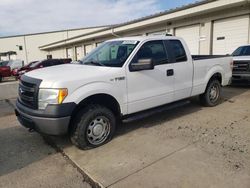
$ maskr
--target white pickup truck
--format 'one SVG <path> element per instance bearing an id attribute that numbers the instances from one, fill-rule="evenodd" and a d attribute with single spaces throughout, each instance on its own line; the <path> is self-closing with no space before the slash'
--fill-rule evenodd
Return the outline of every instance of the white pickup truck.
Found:
<path id="1" fill-rule="evenodd" d="M 199 95 L 202 103 L 207 106 L 216 106 L 219 102 L 221 91 L 221 86 L 225 86 L 229 84 L 232 76 L 232 58 L 229 56 L 191 56 L 188 48 L 186 44 L 181 38 L 173 37 L 131 37 L 115 39 L 105 42 L 94 50 L 88 55 L 78 64 L 61 65 L 30 72 L 21 77 L 19 88 L 19 96 L 16 105 L 16 114 L 21 124 L 26 127 L 45 134 L 54 135 L 70 134 L 72 142 L 80 148 L 83 149 L 100 146 L 110 140 L 114 134 L 117 123 L 124 118 L 149 109 L 184 99 Z"/>
<path id="2" fill-rule="evenodd" d="M 244 45 L 246 46 L 241 46 L 234 51 L 233 54 L 232 53 L 234 63 L 233 64 L 234 66 L 233 70 L 232 75 L 233 80 L 246 80 L 250 81 L 250 45 Z"/>

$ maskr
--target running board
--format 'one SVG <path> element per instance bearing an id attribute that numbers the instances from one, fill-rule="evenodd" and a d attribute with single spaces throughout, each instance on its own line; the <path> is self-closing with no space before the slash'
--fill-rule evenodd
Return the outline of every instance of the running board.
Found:
<path id="1" fill-rule="evenodd" d="M 169 110 L 180 107 L 191 103 L 190 102 L 189 100 L 182 100 L 177 102 L 176 102 L 165 105 L 151 109 L 136 113 L 129 115 L 124 117 L 122 121 L 124 123 L 128 123 L 134 121 L 140 120 L 153 115 L 156 114 L 164 112 L 168 110 Z"/>

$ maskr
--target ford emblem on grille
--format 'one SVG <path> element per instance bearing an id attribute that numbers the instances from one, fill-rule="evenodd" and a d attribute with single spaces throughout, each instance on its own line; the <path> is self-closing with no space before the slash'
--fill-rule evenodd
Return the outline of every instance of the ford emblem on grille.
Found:
<path id="1" fill-rule="evenodd" d="M 19 90 L 22 95 L 25 91 L 20 87 L 19 86 Z"/>

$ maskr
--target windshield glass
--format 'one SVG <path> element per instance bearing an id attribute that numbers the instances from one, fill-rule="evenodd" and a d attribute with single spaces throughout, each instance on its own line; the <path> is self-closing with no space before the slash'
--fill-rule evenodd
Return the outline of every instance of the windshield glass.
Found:
<path id="1" fill-rule="evenodd" d="M 0 62 L 0 66 L 7 66 L 9 62 L 10 61 L 2 61 L 4 62 Z"/>
<path id="2" fill-rule="evenodd" d="M 29 67 L 32 68 L 36 67 L 39 63 L 40 65 L 40 61 L 32 63 Z"/>
<path id="3" fill-rule="evenodd" d="M 243 46 L 245 47 L 240 47 L 234 51 L 232 55 L 235 56 L 250 56 L 250 46 Z"/>
<path id="4" fill-rule="evenodd" d="M 91 53 L 81 60 L 81 63 L 87 65 L 105 66 L 116 67 L 122 67 L 125 62 L 136 46 L 139 42 L 137 41 L 129 40 L 125 40 L 123 41 L 114 41 L 106 42 L 102 44 L 91 52 Z"/>

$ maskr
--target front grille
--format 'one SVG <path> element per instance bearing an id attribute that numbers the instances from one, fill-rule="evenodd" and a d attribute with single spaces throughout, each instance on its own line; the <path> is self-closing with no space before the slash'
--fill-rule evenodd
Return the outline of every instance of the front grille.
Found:
<path id="1" fill-rule="evenodd" d="M 28 107 L 33 109 L 37 109 L 38 105 L 38 92 L 40 81 L 41 80 L 34 79 L 27 77 L 22 77 L 19 84 L 19 101 L 24 105 Z"/>
<path id="2" fill-rule="evenodd" d="M 234 65 L 233 72 L 250 72 L 250 61 L 234 61 Z"/>

